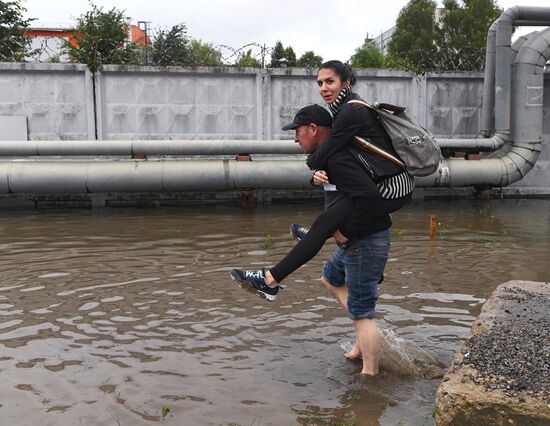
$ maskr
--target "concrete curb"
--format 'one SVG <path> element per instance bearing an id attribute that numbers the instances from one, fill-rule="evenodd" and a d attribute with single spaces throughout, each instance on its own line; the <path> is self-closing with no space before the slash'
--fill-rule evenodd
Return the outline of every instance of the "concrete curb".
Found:
<path id="1" fill-rule="evenodd" d="M 550 425 L 550 332 L 550 283 L 519 281 L 510 281 L 499 286 L 484 305 L 478 318 L 473 324 L 470 336 L 456 355 L 436 394 L 435 425 Z"/>

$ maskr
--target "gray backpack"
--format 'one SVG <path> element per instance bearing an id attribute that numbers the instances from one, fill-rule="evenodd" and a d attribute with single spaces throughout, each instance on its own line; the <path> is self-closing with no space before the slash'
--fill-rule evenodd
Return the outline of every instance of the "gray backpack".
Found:
<path id="1" fill-rule="evenodd" d="M 428 176 L 436 171 L 442 159 L 441 151 L 432 134 L 421 126 L 413 122 L 405 113 L 406 108 L 386 103 L 376 103 L 372 106 L 360 100 L 352 100 L 348 102 L 367 107 L 376 114 L 387 133 L 397 154 L 405 165 L 408 173 L 414 176 Z M 358 141 L 359 143 L 364 144 L 364 141 Z"/>

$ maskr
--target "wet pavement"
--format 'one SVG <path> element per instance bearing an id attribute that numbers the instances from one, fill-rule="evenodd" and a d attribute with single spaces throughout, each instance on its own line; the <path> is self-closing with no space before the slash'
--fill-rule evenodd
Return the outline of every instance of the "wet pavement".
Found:
<path id="1" fill-rule="evenodd" d="M 0 390 L 0 424 L 86 425 L 163 423 L 193 425 L 216 424 L 262 425 L 301 424 L 414 425 L 433 424 L 432 409 L 439 380 L 385 372 L 372 380 L 361 379 L 359 363 L 345 361 L 340 345 L 353 339 L 352 326 L 318 281 L 322 263 L 334 247 L 330 242 L 314 260 L 291 275 L 277 301 L 271 304 L 239 289 L 228 277 L 229 268 L 271 266 L 295 244 L 287 230 L 290 222 L 311 223 L 322 204 L 318 202 L 243 210 L 226 206 L 148 209 L 61 210 L 3 210 L 0 219 Z M 414 203 L 394 215 L 393 243 L 378 306 L 380 324 L 448 365 L 486 299 L 500 283 L 511 280 L 550 281 L 550 200 L 463 200 Z M 429 214 L 435 214 L 440 224 L 435 242 L 429 240 Z"/>

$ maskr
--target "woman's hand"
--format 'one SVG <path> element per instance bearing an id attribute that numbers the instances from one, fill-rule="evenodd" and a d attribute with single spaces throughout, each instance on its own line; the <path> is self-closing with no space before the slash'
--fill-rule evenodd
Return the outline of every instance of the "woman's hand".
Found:
<path id="1" fill-rule="evenodd" d="M 313 176 L 312 180 L 314 185 L 319 186 L 325 183 L 329 183 L 328 176 L 325 170 L 316 170 Z"/>

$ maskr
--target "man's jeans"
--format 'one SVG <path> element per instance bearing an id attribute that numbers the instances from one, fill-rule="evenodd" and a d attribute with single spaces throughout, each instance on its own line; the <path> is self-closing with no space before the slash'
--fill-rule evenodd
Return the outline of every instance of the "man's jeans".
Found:
<path id="1" fill-rule="evenodd" d="M 375 317 L 375 307 L 378 296 L 378 284 L 384 271 L 390 247 L 391 233 L 389 229 L 371 234 L 361 240 L 354 243 L 348 248 L 337 247 L 334 254 L 325 264 L 323 268 L 323 278 L 332 285 L 338 287 L 346 285 L 348 289 L 348 315 L 353 320 Z"/>

